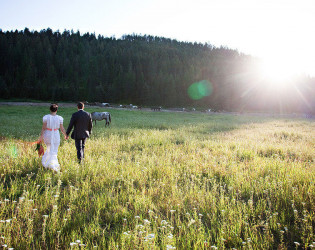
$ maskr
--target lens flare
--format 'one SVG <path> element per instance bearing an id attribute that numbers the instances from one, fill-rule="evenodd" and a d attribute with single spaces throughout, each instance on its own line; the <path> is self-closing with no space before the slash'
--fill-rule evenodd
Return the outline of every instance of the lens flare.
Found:
<path id="1" fill-rule="evenodd" d="M 207 96 L 209 96 L 212 94 L 213 88 L 211 82 L 210 82 L 207 80 L 203 80 L 192 84 L 188 89 L 188 94 L 191 99 L 195 100 L 199 100 Z"/>
<path id="2" fill-rule="evenodd" d="M 17 145 L 11 145 L 9 149 L 11 157 L 15 158 L 16 157 L 18 156 L 18 150 L 16 146 Z"/>

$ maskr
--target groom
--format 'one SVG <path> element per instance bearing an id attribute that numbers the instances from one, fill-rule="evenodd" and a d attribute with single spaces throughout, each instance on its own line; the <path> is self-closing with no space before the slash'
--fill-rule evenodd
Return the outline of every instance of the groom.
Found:
<path id="1" fill-rule="evenodd" d="M 75 140 L 75 144 L 77 151 L 77 157 L 80 164 L 82 162 L 81 161 L 84 157 L 84 150 L 86 139 L 90 136 L 92 128 L 92 121 L 91 114 L 85 111 L 84 110 L 84 104 L 80 101 L 77 105 L 78 111 L 72 114 L 72 116 L 68 127 L 66 132 L 67 136 L 66 139 L 68 139 L 71 131 L 74 126 L 74 129 L 71 135 L 71 138 Z"/>

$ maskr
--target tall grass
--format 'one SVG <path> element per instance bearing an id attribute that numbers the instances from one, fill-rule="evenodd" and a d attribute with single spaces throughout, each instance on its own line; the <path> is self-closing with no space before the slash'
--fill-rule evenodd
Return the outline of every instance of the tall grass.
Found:
<path id="1" fill-rule="evenodd" d="M 86 160 L 82 165 L 77 164 L 74 141 L 62 141 L 58 154 L 62 173 L 56 174 L 42 167 L 33 146 L 28 143 L 39 138 L 43 115 L 47 113 L 48 107 L 0 107 L 0 186 L 0 245 L 17 249 L 66 249 L 70 248 L 127 249 L 241 249 L 271 249 L 312 248 L 315 244 L 314 228 L 315 224 L 315 174 L 314 167 L 315 125 L 313 121 L 301 120 L 290 120 L 247 116 L 109 110 L 113 120 L 110 128 L 105 128 L 104 122 L 98 122 L 86 146 Z M 58 114 L 64 117 L 66 128 L 74 109 L 60 107 Z"/>

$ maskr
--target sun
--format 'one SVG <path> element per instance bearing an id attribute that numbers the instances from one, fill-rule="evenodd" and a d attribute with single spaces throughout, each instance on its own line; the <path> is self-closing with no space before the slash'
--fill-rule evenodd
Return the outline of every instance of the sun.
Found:
<path id="1" fill-rule="evenodd" d="M 277 58 L 270 58 L 268 59 L 263 59 L 260 65 L 260 70 L 261 78 L 268 82 L 269 83 L 275 88 L 282 89 L 286 87 L 290 82 L 290 80 L 294 77 L 296 73 L 296 69 L 290 62 L 285 60 L 281 60 Z"/>

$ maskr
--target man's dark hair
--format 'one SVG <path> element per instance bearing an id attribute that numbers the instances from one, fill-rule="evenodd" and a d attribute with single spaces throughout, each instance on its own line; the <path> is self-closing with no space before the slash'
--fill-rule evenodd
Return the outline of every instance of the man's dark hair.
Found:
<path id="1" fill-rule="evenodd" d="M 84 103 L 83 102 L 79 102 L 77 105 L 78 109 L 84 109 Z"/>
<path id="2" fill-rule="evenodd" d="M 56 112 L 58 109 L 58 104 L 51 104 L 50 109 L 51 112 Z"/>

